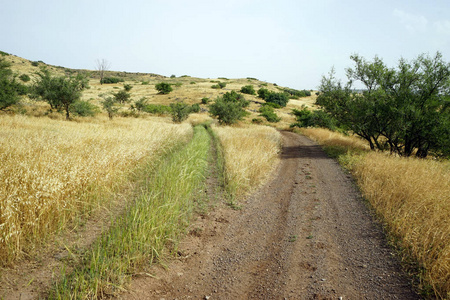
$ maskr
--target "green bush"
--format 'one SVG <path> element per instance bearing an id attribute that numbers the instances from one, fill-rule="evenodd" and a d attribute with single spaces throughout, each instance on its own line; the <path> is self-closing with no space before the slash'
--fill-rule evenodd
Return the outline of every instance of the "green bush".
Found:
<path id="1" fill-rule="evenodd" d="M 234 102 L 238 103 L 241 107 L 248 107 L 250 103 L 249 101 L 246 101 L 243 95 L 238 93 L 234 91 L 232 91 L 224 94 L 223 97 L 224 101 L 229 102 Z"/>
<path id="2" fill-rule="evenodd" d="M 163 82 L 161 82 L 155 85 L 156 90 L 158 90 L 159 94 L 168 94 L 173 91 L 173 89 L 171 85 L 167 83 Z"/>
<path id="3" fill-rule="evenodd" d="M 216 99 L 215 103 L 209 106 L 210 112 L 211 115 L 218 118 L 220 124 L 229 125 L 233 124 L 242 119 L 246 114 L 241 105 L 237 102 L 228 102 L 220 97 Z"/>
<path id="4" fill-rule="evenodd" d="M 170 107 L 172 111 L 172 118 L 173 122 L 177 123 L 181 123 L 183 121 L 187 119 L 191 111 L 191 107 L 187 104 L 182 102 L 178 102 L 176 103 L 172 103 L 171 102 Z"/>
<path id="5" fill-rule="evenodd" d="M 131 99 L 131 94 L 129 93 L 125 90 L 121 90 L 116 93 L 113 93 L 113 95 L 115 99 L 115 101 L 122 104 L 125 103 L 129 102 Z"/>
<path id="6" fill-rule="evenodd" d="M 162 105 L 150 104 L 148 104 L 143 107 L 142 111 L 152 114 L 162 115 L 166 115 L 171 114 L 172 110 L 170 106 Z"/>
<path id="7" fill-rule="evenodd" d="M 1 51 L 0 50 L 0 55 L 3 56 L 9 56 L 9 54 L 5 52 Z"/>
<path id="8" fill-rule="evenodd" d="M 240 92 L 243 93 L 253 95 L 257 94 L 256 93 L 254 89 L 253 85 L 248 85 L 241 87 L 241 88 Z"/>
<path id="9" fill-rule="evenodd" d="M 252 123 L 257 124 L 262 124 L 263 122 L 263 120 L 259 118 L 253 118 L 252 121 Z"/>
<path id="10" fill-rule="evenodd" d="M 196 84 L 196 82 L 195 81 L 191 81 L 190 84 Z"/>
<path id="11" fill-rule="evenodd" d="M 94 116 L 98 113 L 100 112 L 98 107 L 90 102 L 80 100 L 75 102 L 70 105 L 70 110 L 73 115 L 84 117 Z"/>
<path id="12" fill-rule="evenodd" d="M 196 103 L 192 105 L 191 108 L 191 112 L 197 113 L 200 112 L 200 105 L 197 103 Z"/>
<path id="13" fill-rule="evenodd" d="M 148 85 L 149 83 L 149 81 L 142 81 L 142 85 Z"/>
<path id="14" fill-rule="evenodd" d="M 298 90 L 286 88 L 285 87 L 284 92 L 288 93 L 290 98 L 293 99 L 297 99 L 303 97 L 311 96 L 311 92 L 308 90 Z"/>
<path id="15" fill-rule="evenodd" d="M 267 89 L 265 88 L 261 88 L 257 91 L 259 98 L 263 99 L 263 100 L 267 98 L 267 97 L 270 93 L 271 92 Z"/>
<path id="16" fill-rule="evenodd" d="M 121 82 L 124 82 L 124 79 L 115 77 L 105 77 L 101 80 L 101 84 L 113 84 Z"/>
<path id="17" fill-rule="evenodd" d="M 210 101 L 210 99 L 206 97 L 205 97 L 201 99 L 201 103 L 204 104 L 208 104 Z"/>
<path id="18" fill-rule="evenodd" d="M 336 120 L 335 120 L 328 114 L 322 110 L 311 111 L 304 107 L 300 110 L 294 108 L 292 111 L 296 118 L 296 123 L 289 125 L 292 127 L 319 127 L 326 128 L 330 129 L 334 131 L 339 131 Z"/>
<path id="19" fill-rule="evenodd" d="M 218 82 L 218 84 L 210 86 L 212 87 L 210 88 L 217 89 L 223 89 L 226 85 L 226 83 L 222 82 Z"/>
<path id="20" fill-rule="evenodd" d="M 15 104 L 19 101 L 19 94 L 17 90 L 18 88 L 18 83 L 16 83 L 13 73 L 10 68 L 11 64 L 0 57 L 0 110 L 3 110 Z"/>
<path id="21" fill-rule="evenodd" d="M 29 82 L 31 78 L 30 77 L 30 76 L 26 74 L 23 74 L 19 76 L 19 80 L 20 79 L 24 82 Z"/>
<path id="22" fill-rule="evenodd" d="M 35 67 L 39 66 L 39 62 L 35 61 L 34 61 L 30 63 L 32 64 L 31 65 Z"/>
<path id="23" fill-rule="evenodd" d="M 136 101 L 135 100 L 134 107 L 135 109 L 139 111 L 139 112 L 144 111 L 145 106 L 149 103 L 147 103 L 148 99 L 146 97 L 142 97 L 142 98 Z"/>
<path id="24" fill-rule="evenodd" d="M 266 102 L 270 103 L 274 103 L 280 105 L 281 107 L 285 107 L 287 104 L 289 100 L 289 99 L 286 93 L 280 93 L 270 92 L 266 98 L 265 99 Z"/>
<path id="25" fill-rule="evenodd" d="M 274 108 L 274 109 L 278 109 L 282 107 L 278 104 L 270 102 L 265 103 L 261 104 L 264 106 L 268 106 Z"/>
<path id="26" fill-rule="evenodd" d="M 281 119 L 275 112 L 273 107 L 264 105 L 260 107 L 260 116 L 261 116 L 265 117 L 268 122 L 275 123 L 280 121 Z"/>
<path id="27" fill-rule="evenodd" d="M 173 74 L 169 77 L 172 78 L 176 78 L 176 75 Z"/>
<path id="28" fill-rule="evenodd" d="M 128 92 L 132 89 L 133 86 L 130 84 L 124 84 L 124 89 L 127 93 Z"/>

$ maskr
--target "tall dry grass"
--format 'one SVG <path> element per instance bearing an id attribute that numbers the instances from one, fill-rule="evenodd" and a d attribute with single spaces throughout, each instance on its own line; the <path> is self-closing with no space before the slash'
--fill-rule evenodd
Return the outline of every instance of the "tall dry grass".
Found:
<path id="1" fill-rule="evenodd" d="M 434 293 L 438 298 L 450 299 L 450 162 L 429 159 L 405 158 L 391 156 L 385 153 L 375 152 L 362 152 L 363 149 L 368 149 L 367 145 L 361 140 L 355 138 L 342 136 L 324 129 L 307 129 L 301 131 L 326 147 L 340 147 L 341 151 L 334 151 L 339 159 L 354 175 L 363 194 L 386 225 L 390 235 L 402 250 L 403 258 L 418 265 L 420 269 L 416 275 L 420 280 L 420 289 L 425 293 Z"/>
<path id="2" fill-rule="evenodd" d="M 241 128 L 233 127 L 225 127 L 213 126 L 213 130 L 217 135 L 222 146 L 223 154 L 225 162 L 224 175 L 227 189 L 229 193 L 236 196 L 240 196 L 261 184 L 268 176 L 279 161 L 278 155 L 281 147 L 281 136 L 279 132 L 272 127 L 264 126 L 249 125 Z"/>
<path id="3" fill-rule="evenodd" d="M 138 164 L 152 158 L 162 151 L 190 138 L 193 130 L 189 124 L 175 125 L 138 119 L 116 119 L 110 122 L 84 123 L 67 122 L 42 118 L 31 118 L 20 116 L 1 116 L 0 121 L 0 183 L 0 258 L 0 265 L 8 264 L 33 249 L 34 245 L 50 233 L 62 228 L 69 222 L 83 213 L 87 213 L 97 205 L 101 198 L 123 181 Z"/>
<path id="4" fill-rule="evenodd" d="M 395 236 L 406 255 L 413 258 L 423 270 L 422 279 L 422 284 L 429 283 L 440 298 L 450 298 L 450 164 L 431 160 L 421 160 L 414 158 L 408 158 L 390 157 L 380 153 L 369 153 L 361 161 L 353 166 L 353 171 L 356 175 L 364 195 L 387 224 L 390 232 Z"/>

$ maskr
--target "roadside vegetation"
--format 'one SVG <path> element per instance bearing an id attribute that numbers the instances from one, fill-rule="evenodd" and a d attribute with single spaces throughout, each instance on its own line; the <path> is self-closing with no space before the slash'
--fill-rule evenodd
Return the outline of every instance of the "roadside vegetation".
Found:
<path id="1" fill-rule="evenodd" d="M 342 134 L 319 128 L 300 129 L 302 133 L 322 144 L 330 155 L 337 158 L 339 162 L 353 174 L 363 194 L 384 225 L 391 242 L 398 250 L 410 272 L 416 276 L 418 289 L 426 296 L 434 295 L 442 299 L 450 298 L 450 228 L 448 222 L 450 218 L 450 164 L 448 160 L 444 161 L 393 156 L 386 153 L 369 151 L 370 147 L 360 138 L 346 136 Z"/>
<path id="2" fill-rule="evenodd" d="M 116 188 L 125 183 L 129 174 L 141 163 L 155 159 L 164 152 L 189 139 L 192 134 L 192 129 L 188 124 L 176 125 L 153 121 L 129 119 L 118 119 L 111 122 L 100 121 L 95 123 L 78 123 L 40 118 L 30 118 L 23 116 L 1 116 L 0 121 L 1 132 L 0 147 L 0 159 L 2 163 L 0 170 L 0 179 L 3 183 L 0 187 L 0 260 L 2 266 L 11 264 L 26 253 L 30 255 L 36 247 L 52 234 L 64 228 L 77 218 L 84 216 L 108 199 Z"/>

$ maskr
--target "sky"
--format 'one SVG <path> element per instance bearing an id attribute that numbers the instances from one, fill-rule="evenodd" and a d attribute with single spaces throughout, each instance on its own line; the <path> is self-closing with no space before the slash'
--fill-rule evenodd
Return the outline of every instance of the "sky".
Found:
<path id="1" fill-rule="evenodd" d="M 105 59 L 110 63 L 110 70 L 180 76 L 185 75 L 204 78 L 242 78 L 251 77 L 283 86 L 298 89 L 317 89 L 322 78 L 334 67 L 338 78 L 346 82 L 345 69 L 353 66 L 350 56 L 356 53 L 371 61 L 377 55 L 390 67 L 395 67 L 401 57 L 411 61 L 421 54 L 433 55 L 438 51 L 442 53 L 445 61 L 450 62 L 450 0 L 379 0 L 375 1 L 359 0 L 223 0 L 219 1 L 213 0 L 107 0 L 1 0 L 0 11 L 0 28 L 3 28 L 0 43 L 0 50 L 34 61 L 41 61 L 53 65 L 79 69 L 96 69 L 96 60 Z"/>

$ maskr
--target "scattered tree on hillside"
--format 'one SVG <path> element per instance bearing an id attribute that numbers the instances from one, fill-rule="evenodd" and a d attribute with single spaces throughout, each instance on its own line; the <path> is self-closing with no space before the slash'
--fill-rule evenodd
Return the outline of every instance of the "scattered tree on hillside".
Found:
<path id="1" fill-rule="evenodd" d="M 102 60 L 97 59 L 96 62 L 96 69 L 99 73 L 100 79 L 100 83 L 103 84 L 103 80 L 105 72 L 105 71 L 109 70 L 110 66 L 110 62 L 109 62 L 105 59 L 100 59 Z"/>
<path id="2" fill-rule="evenodd" d="M 10 69 L 10 64 L 2 58 L 0 60 L 0 110 L 3 110 L 15 104 L 19 101 L 19 95 L 18 88 L 19 90 L 19 85 L 15 80 L 13 73 Z"/>
<path id="3" fill-rule="evenodd" d="M 64 110 L 66 113 L 66 120 L 70 119 L 70 106 L 81 98 L 82 90 L 88 87 L 88 82 L 86 78 L 80 74 L 68 77 L 64 76 L 52 76 L 47 69 L 42 69 L 41 72 L 35 73 L 38 75 L 38 79 L 33 86 L 30 98 L 41 99 L 49 103 L 52 109 L 55 109 L 59 111 Z"/>
<path id="4" fill-rule="evenodd" d="M 334 76 L 334 70 L 322 78 L 319 97 L 316 102 L 338 122 L 340 126 L 353 132 L 368 141 L 371 149 L 388 149 L 392 152 L 404 156 L 409 156 L 415 153 L 417 157 L 426 157 L 430 151 L 447 156 L 450 154 L 450 64 L 443 61 L 441 53 L 437 53 L 434 57 L 422 55 L 408 63 L 404 58 L 399 61 L 397 68 L 388 68 L 379 57 L 375 57 L 372 63 L 357 55 L 350 56 L 356 67 L 347 69 L 348 83 L 344 86 Z M 357 92 L 352 88 L 355 81 L 361 83 L 364 87 L 363 92 Z"/>
<path id="5" fill-rule="evenodd" d="M 117 112 L 119 109 L 119 107 L 118 107 L 114 97 L 105 95 L 101 95 L 101 96 L 104 100 L 101 103 L 104 109 L 107 113 L 110 120 L 112 120 L 114 116 Z"/>
<path id="6" fill-rule="evenodd" d="M 167 83 L 163 82 L 156 84 L 155 87 L 161 95 L 162 94 L 169 94 L 173 89 L 171 85 Z"/>
<path id="7" fill-rule="evenodd" d="M 247 113 L 243 108 L 249 106 L 249 101 L 245 100 L 242 94 L 239 94 L 234 91 L 225 93 L 222 97 L 218 97 L 213 104 L 209 105 L 209 110 L 211 115 L 217 117 L 220 124 L 229 125 L 233 124 L 242 119 Z"/>

